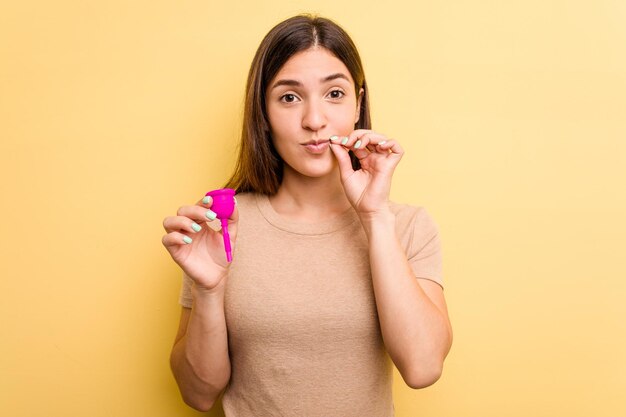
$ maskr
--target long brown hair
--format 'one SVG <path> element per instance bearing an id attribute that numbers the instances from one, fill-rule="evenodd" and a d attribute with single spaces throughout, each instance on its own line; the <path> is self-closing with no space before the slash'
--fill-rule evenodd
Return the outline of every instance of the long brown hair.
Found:
<path id="1" fill-rule="evenodd" d="M 243 123 L 239 153 L 234 172 L 226 187 L 235 189 L 239 192 L 256 192 L 268 195 L 276 194 L 282 181 L 284 162 L 273 146 L 269 121 L 267 117 L 265 95 L 267 87 L 288 59 L 297 53 L 313 47 L 322 47 L 327 49 L 345 64 L 355 83 L 356 94 L 363 88 L 361 100 L 360 115 L 354 129 L 371 129 L 371 124 L 368 100 L 368 93 L 363 68 L 357 48 L 347 33 L 333 21 L 325 18 L 308 15 L 298 15 L 281 22 L 268 32 L 257 50 L 249 71 L 246 89 Z M 360 169 L 360 164 L 354 155 L 350 153 L 354 169 Z"/>

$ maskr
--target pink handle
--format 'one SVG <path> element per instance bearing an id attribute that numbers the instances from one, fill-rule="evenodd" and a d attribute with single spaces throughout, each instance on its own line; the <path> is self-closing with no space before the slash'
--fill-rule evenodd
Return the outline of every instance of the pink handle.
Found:
<path id="1" fill-rule="evenodd" d="M 230 241 L 230 237 L 228 231 L 228 223 L 227 219 L 222 219 L 221 222 L 223 234 L 223 239 L 227 260 L 229 263 L 232 262 L 232 251 Z"/>
<path id="2" fill-rule="evenodd" d="M 226 256 L 228 262 L 232 262 L 232 252 L 228 230 L 228 219 L 234 210 L 234 200 L 235 190 L 226 188 L 224 189 L 220 189 L 207 192 L 206 195 L 212 197 L 213 203 L 210 209 L 215 212 L 221 223 L 224 245 Z"/>

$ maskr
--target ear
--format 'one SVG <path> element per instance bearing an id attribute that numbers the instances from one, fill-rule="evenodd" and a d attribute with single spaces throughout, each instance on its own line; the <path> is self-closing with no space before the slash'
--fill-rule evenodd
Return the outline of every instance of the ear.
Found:
<path id="1" fill-rule="evenodd" d="M 354 124 L 355 124 L 359 121 L 360 115 L 360 110 L 363 97 L 364 93 L 364 89 L 362 87 L 359 91 L 358 97 L 357 98 L 357 102 L 355 118 Z"/>

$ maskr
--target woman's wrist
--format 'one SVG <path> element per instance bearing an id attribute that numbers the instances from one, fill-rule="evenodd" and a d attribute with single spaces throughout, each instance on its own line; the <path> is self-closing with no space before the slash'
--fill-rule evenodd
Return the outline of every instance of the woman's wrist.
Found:
<path id="1" fill-rule="evenodd" d="M 387 207 L 375 212 L 359 213 L 359 217 L 368 238 L 372 237 L 375 234 L 380 233 L 391 232 L 395 233 L 395 214 Z"/>
<path id="2" fill-rule="evenodd" d="M 203 303 L 208 302 L 223 301 L 224 296 L 225 292 L 225 276 L 215 287 L 211 288 L 207 288 L 200 285 L 194 282 L 191 289 L 192 297 L 195 303 L 197 301 Z"/>

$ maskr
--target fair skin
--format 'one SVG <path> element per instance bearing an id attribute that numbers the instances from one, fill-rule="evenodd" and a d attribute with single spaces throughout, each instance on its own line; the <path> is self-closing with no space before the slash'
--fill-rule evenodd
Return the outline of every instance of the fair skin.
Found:
<path id="1" fill-rule="evenodd" d="M 431 385 L 440 377 L 444 360 L 451 346 L 452 334 L 442 288 L 431 280 L 415 278 L 396 235 L 394 214 L 389 209 L 389 194 L 393 173 L 404 152 L 396 141 L 369 130 L 353 130 L 358 118 L 362 91 L 357 92 L 349 72 L 343 63 L 324 48 L 317 47 L 296 54 L 287 61 L 269 85 L 266 94 L 266 105 L 275 147 L 285 163 L 283 181 L 276 195 L 269 198 L 273 208 L 284 217 L 301 222 L 315 223 L 337 215 L 352 207 L 359 216 L 369 242 L 369 254 L 373 286 L 383 340 L 391 358 L 407 384 L 415 389 Z M 203 411 L 210 408 L 228 382 L 230 375 L 227 334 L 223 306 L 227 267 L 220 242 L 222 236 L 207 227 L 205 214 L 212 204 L 200 201 L 196 205 L 182 207 L 176 216 L 166 218 L 163 225 L 168 233 L 162 241 L 174 259 L 193 280 L 193 309 L 184 309 L 171 358 L 172 367 L 185 402 Z M 231 241 L 236 242 L 238 213 L 236 209 L 230 221 Z M 348 150 L 353 150 L 361 162 L 361 170 L 353 171 Z M 192 230 L 193 221 L 203 227 L 198 233 Z M 184 236 L 193 237 L 193 242 L 184 244 Z"/>

